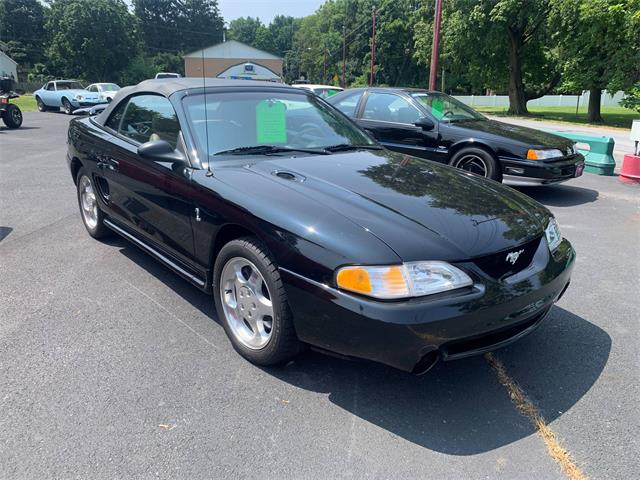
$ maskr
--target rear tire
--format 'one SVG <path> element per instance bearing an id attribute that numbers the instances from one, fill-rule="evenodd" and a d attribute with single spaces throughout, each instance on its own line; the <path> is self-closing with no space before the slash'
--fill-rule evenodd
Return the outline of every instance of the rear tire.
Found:
<path id="1" fill-rule="evenodd" d="M 502 174 L 500 165 L 492 155 L 484 149 L 475 147 L 466 147 L 455 153 L 449 163 L 452 166 L 483 177 L 492 179 L 499 182 L 502 182 Z"/>
<path id="2" fill-rule="evenodd" d="M 13 129 L 19 128 L 22 124 L 23 120 L 22 112 L 16 105 L 12 104 L 8 104 L 6 108 L 2 114 L 3 121 L 8 128 Z"/>
<path id="3" fill-rule="evenodd" d="M 86 229 L 90 236 L 96 239 L 104 238 L 110 236 L 112 232 L 103 223 L 105 216 L 99 207 L 97 198 L 99 194 L 89 172 L 82 168 L 79 169 L 76 182 L 77 188 L 77 195 L 81 216 Z"/>
<path id="4" fill-rule="evenodd" d="M 266 247 L 254 237 L 243 237 L 231 241 L 222 248 L 216 259 L 213 275 L 213 292 L 217 314 L 235 350 L 246 359 L 257 365 L 272 365 L 285 362 L 297 355 L 300 350 L 300 343 L 296 334 L 285 291 L 276 265 Z"/>

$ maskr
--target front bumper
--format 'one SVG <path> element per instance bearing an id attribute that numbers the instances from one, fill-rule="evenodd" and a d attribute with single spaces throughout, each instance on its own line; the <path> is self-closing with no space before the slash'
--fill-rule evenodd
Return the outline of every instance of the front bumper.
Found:
<path id="1" fill-rule="evenodd" d="M 70 104 L 71 103 L 73 107 L 79 108 L 86 107 L 91 107 L 96 105 L 108 103 L 106 100 L 96 99 L 84 99 L 80 101 L 76 100 L 70 100 Z"/>
<path id="2" fill-rule="evenodd" d="M 522 271 L 501 280 L 492 279 L 471 262 L 458 263 L 474 280 L 474 286 L 460 291 L 401 301 L 378 301 L 348 294 L 305 278 L 287 270 L 280 269 L 299 338 L 306 343 L 338 354 L 376 361 L 407 371 L 418 373 L 426 370 L 439 359 L 450 360 L 483 353 L 508 344 L 529 333 L 540 324 L 553 304 L 564 293 L 569 283 L 576 252 L 565 239 L 553 254 L 549 252 L 547 242 L 542 240 L 530 265 Z"/>
<path id="3" fill-rule="evenodd" d="M 504 182 L 510 185 L 519 185 L 523 186 L 536 185 L 545 185 L 563 182 L 582 175 L 584 168 L 584 157 L 580 154 L 576 154 L 569 157 L 565 157 L 557 160 L 549 160 L 545 161 L 537 160 L 526 160 L 500 157 Z"/>

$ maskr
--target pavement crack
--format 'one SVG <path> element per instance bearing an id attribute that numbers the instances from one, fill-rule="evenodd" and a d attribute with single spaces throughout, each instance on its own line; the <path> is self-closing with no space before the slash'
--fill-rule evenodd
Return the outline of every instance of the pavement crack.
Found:
<path id="1" fill-rule="evenodd" d="M 494 371 L 499 381 L 506 389 L 512 402 L 519 412 L 528 419 L 543 441 L 551 458 L 559 465 L 562 471 L 569 480 L 587 480 L 587 476 L 582 471 L 575 463 L 570 454 L 560 443 L 553 431 L 539 412 L 537 408 L 507 371 L 503 363 L 491 353 L 487 353 L 484 357 Z"/>

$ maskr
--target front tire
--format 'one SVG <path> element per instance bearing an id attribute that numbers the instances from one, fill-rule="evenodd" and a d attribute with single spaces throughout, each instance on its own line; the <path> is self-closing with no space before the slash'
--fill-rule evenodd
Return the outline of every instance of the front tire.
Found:
<path id="1" fill-rule="evenodd" d="M 78 173 L 76 185 L 77 185 L 77 195 L 81 216 L 86 229 L 90 236 L 97 239 L 103 238 L 108 236 L 112 233 L 103 223 L 105 216 L 99 207 L 97 198 L 98 192 L 89 173 L 85 169 L 81 168 Z"/>
<path id="2" fill-rule="evenodd" d="M 19 128 L 22 124 L 23 120 L 22 112 L 16 105 L 12 104 L 8 104 L 2 115 L 3 121 L 8 128 L 13 129 Z"/>
<path id="3" fill-rule="evenodd" d="M 294 357 L 300 350 L 300 344 L 295 331 L 292 317 L 279 273 L 274 261 L 265 246 L 254 237 L 243 237 L 227 243 L 218 254 L 213 271 L 213 289 L 215 304 L 218 316 L 235 350 L 252 363 L 260 365 L 272 365 L 284 362 Z"/>
<path id="4" fill-rule="evenodd" d="M 41 99 L 40 97 L 36 97 L 37 107 L 39 112 L 47 112 L 49 108 L 47 107 Z"/>
<path id="5" fill-rule="evenodd" d="M 72 115 L 74 110 L 73 107 L 70 102 L 67 98 L 63 98 L 62 101 L 62 105 L 64 113 L 66 113 L 68 115 Z"/>
<path id="6" fill-rule="evenodd" d="M 500 182 L 502 181 L 502 172 L 499 164 L 491 154 L 482 148 L 472 147 L 468 147 L 462 149 L 454 154 L 449 163 L 451 166 Z"/>

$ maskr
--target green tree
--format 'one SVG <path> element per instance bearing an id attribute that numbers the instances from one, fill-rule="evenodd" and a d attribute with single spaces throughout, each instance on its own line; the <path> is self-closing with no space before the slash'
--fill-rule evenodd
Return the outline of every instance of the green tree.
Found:
<path id="1" fill-rule="evenodd" d="M 152 53 L 163 52 L 183 53 L 199 49 L 222 41 L 223 20 L 220 14 L 217 0 L 133 0 L 134 12 L 139 21 L 145 50 Z"/>
<path id="2" fill-rule="evenodd" d="M 92 81 L 113 81 L 118 79 L 118 75 L 126 68 L 130 58 L 135 55 L 137 43 L 136 36 L 136 19 L 130 14 L 123 0 L 93 0 L 89 2 L 81 0 L 56 0 L 51 2 L 51 8 L 45 26 L 49 39 L 49 47 L 47 51 L 52 69 L 57 74 Z"/>
<path id="3" fill-rule="evenodd" d="M 271 41 L 271 36 L 269 30 L 258 17 L 254 18 L 248 16 L 238 18 L 231 21 L 229 25 L 228 38 L 232 39 L 263 50 L 270 51 L 275 48 Z"/>
<path id="4" fill-rule="evenodd" d="M 558 85 L 560 78 L 556 65 L 548 19 L 551 8 L 550 0 L 454 0 L 445 3 L 443 18 L 443 59 L 455 73 L 464 75 L 473 89 L 486 88 L 509 92 L 509 112 L 513 114 L 528 114 L 527 101 L 545 95 Z"/>
<path id="5" fill-rule="evenodd" d="M 268 27 L 268 29 L 270 36 L 270 40 L 273 50 L 271 52 L 283 58 L 292 47 L 295 33 L 299 28 L 301 20 L 290 16 L 276 15 Z"/>
<path id="6" fill-rule="evenodd" d="M 603 89 L 615 90 L 628 88 L 640 78 L 640 14 L 637 0 L 583 0 L 579 2 L 572 0 L 554 0 L 553 17 L 558 32 L 559 48 L 564 85 L 567 90 L 589 90 L 589 100 L 587 118 L 589 122 L 596 123 L 604 122 L 601 115 L 601 95 Z"/>
<path id="7" fill-rule="evenodd" d="M 3 50 L 18 63 L 21 71 L 27 70 L 36 63 L 44 60 L 44 47 L 45 43 L 44 32 L 44 23 L 45 7 L 37 0 L 0 0 L 0 41 Z"/>

